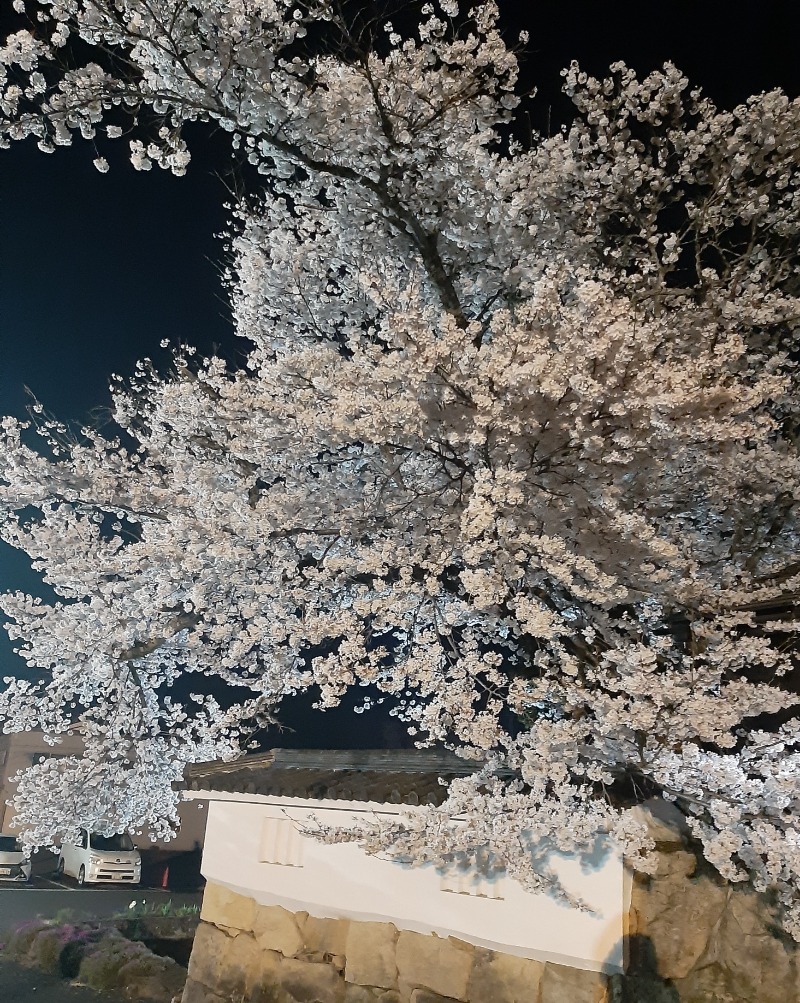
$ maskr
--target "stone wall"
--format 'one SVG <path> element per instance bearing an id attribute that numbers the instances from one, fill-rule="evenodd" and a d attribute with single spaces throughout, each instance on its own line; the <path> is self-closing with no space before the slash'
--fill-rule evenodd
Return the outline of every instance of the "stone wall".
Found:
<path id="1" fill-rule="evenodd" d="M 798 945 L 780 932 L 780 921 L 766 896 L 758 895 L 745 885 L 725 883 L 689 843 L 681 814 L 669 805 L 654 799 L 649 806 L 634 809 L 650 828 L 659 853 L 659 869 L 653 877 L 634 875 L 626 945 L 627 975 L 611 977 L 610 1003 L 800 1003 L 800 952 Z"/>
<path id="2" fill-rule="evenodd" d="M 800 1003 L 800 947 L 780 931 L 779 919 L 766 896 L 757 894 L 745 885 L 725 883 L 678 835 L 662 828 L 659 843 L 659 869 L 653 877 L 634 875 L 627 935 L 627 975 L 611 977 L 612 1003 Z"/>
<path id="3" fill-rule="evenodd" d="M 182 1003 L 460 1003 L 800 1003 L 800 953 L 795 944 L 781 935 L 767 900 L 743 886 L 726 884 L 700 862 L 677 828 L 650 818 L 660 854 L 659 870 L 652 878 L 634 875 L 626 940 L 627 974 L 607 976 L 494 952 L 457 940 L 399 930 L 392 924 L 323 919 L 257 903 L 210 882 L 207 888 Z"/>
<path id="4" fill-rule="evenodd" d="M 210 882 L 205 891 L 201 923 L 196 934 L 183 1003 L 410 1003 L 605 1003 L 608 999 L 604 976 L 493 952 L 454 938 L 440 938 L 397 929 L 393 924 L 315 918 L 304 912 L 292 913 L 278 906 L 263 906 Z"/>

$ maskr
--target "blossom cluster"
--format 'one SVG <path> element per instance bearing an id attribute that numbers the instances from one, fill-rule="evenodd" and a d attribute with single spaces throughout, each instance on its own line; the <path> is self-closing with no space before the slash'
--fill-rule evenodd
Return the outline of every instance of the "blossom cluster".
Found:
<path id="1" fill-rule="evenodd" d="M 264 178 L 264 192 L 235 208 L 227 280 L 236 328 L 250 351 L 241 370 L 178 347 L 168 376 L 143 364 L 131 380 L 113 382 L 118 439 L 87 427 L 76 440 L 50 418 L 0 425 L 0 533 L 29 556 L 56 599 L 6 594 L 0 604 L 34 676 L 7 680 L 0 702 L 5 731 L 41 727 L 53 742 L 76 728 L 86 737 L 85 758 L 45 762 L 22 777 L 17 805 L 28 842 L 48 842 L 59 825 L 152 826 L 160 834 L 175 820 L 173 787 L 186 761 L 236 756 L 287 696 L 316 687 L 319 707 L 333 707 L 352 686 L 386 698 L 421 744 L 443 743 L 487 765 L 453 786 L 443 807 L 422 810 L 401 830 L 387 824 L 358 834 L 369 846 L 429 860 L 486 846 L 528 888 L 551 880 L 533 849 L 547 839 L 568 850 L 610 832 L 639 867 L 652 866 L 652 843 L 626 806 L 654 792 L 681 805 L 709 859 L 724 875 L 774 889 L 787 909 L 787 928 L 800 938 L 797 665 L 792 599 L 800 585 L 797 377 L 800 103 L 774 91 L 722 113 L 670 64 L 641 81 L 621 63 L 602 81 L 568 68 L 564 82 L 577 107 L 572 128 L 524 147 L 503 141 L 516 106 L 517 59 L 500 35 L 493 1 L 462 17 L 454 0 L 425 6 L 417 29 L 364 44 L 329 4 L 255 0 L 141 3 L 137 0 L 36 3 L 43 28 L 11 36 L 0 50 L 0 139 L 35 137 L 44 150 L 81 136 L 114 141 L 130 130 L 133 165 L 186 171 L 185 123 L 201 120 L 220 126 Z M 59 53 L 73 36 L 99 60 L 65 69 Z M 307 39 L 329 30 L 341 53 Z"/>

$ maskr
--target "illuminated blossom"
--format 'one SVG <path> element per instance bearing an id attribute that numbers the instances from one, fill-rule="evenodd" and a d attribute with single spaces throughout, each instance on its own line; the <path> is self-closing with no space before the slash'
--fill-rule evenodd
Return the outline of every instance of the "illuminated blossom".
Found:
<path id="1" fill-rule="evenodd" d="M 492 1 L 461 17 L 455 1 L 428 6 L 413 38 L 390 29 L 374 52 L 346 44 L 347 58 L 297 44 L 311 26 L 347 33 L 323 1 L 298 11 L 284 0 L 162 0 L 158 19 L 137 0 L 48 3 L 41 32 L 17 32 L 0 49 L 0 144 L 31 136 L 47 151 L 81 136 L 132 134 L 131 159 L 138 169 L 187 170 L 183 126 L 201 119 L 231 134 L 233 148 L 264 176 L 265 194 L 236 207 L 227 280 L 236 328 L 250 354 L 239 371 L 179 346 L 164 377 L 143 363 L 130 381 L 113 381 L 118 440 L 88 427 L 77 440 L 45 415 L 3 420 L 0 441 L 2 539 L 26 553 L 52 590 L 52 601 L 11 593 L 0 604 L 32 674 L 7 681 L 0 702 L 5 731 L 42 727 L 51 740 L 78 728 L 87 740 L 85 758 L 44 761 L 23 776 L 17 803 L 31 844 L 81 824 L 167 829 L 175 819 L 173 787 L 186 761 L 235 757 L 287 696 L 316 686 L 322 708 L 363 684 L 371 701 L 386 696 L 421 744 L 443 742 L 487 765 L 452 788 L 444 807 L 422 810 L 403 830 L 381 823 L 358 834 L 368 847 L 436 861 L 483 846 L 530 888 L 549 882 L 531 849 L 544 837 L 569 850 L 610 831 L 636 866 L 652 867 L 652 842 L 625 805 L 653 791 L 677 801 L 719 872 L 775 891 L 787 910 L 786 928 L 800 938 L 796 622 L 791 609 L 800 581 L 797 355 L 800 104 L 775 90 L 721 113 L 670 64 L 641 81 L 621 63 L 601 82 L 572 66 L 564 74 L 578 117 L 562 135 L 503 144 L 515 109 L 516 58 L 499 37 Z M 64 68 L 64 53 L 95 49 L 101 62 Z M 130 75 L 119 75 L 107 53 L 123 53 Z"/>

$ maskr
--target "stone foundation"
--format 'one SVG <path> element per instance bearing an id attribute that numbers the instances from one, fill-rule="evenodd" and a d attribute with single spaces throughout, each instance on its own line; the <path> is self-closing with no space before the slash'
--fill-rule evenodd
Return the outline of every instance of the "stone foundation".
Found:
<path id="1" fill-rule="evenodd" d="M 304 912 L 292 913 L 278 906 L 262 906 L 219 885 L 208 883 L 182 1003 L 493 1003 L 800 1003 L 800 954 L 796 944 L 781 936 L 767 901 L 742 885 L 727 885 L 700 864 L 680 834 L 662 826 L 654 832 L 660 851 L 660 867 L 654 877 L 634 876 L 626 941 L 628 974 L 607 976 L 495 952 L 458 940 L 400 930 L 390 923 L 315 918 Z"/>
<path id="2" fill-rule="evenodd" d="M 680 848 L 661 854 L 659 870 L 653 878 L 635 877 L 627 936 L 628 975 L 611 979 L 620 985 L 613 1003 L 800 1003 L 800 950 L 794 941 L 782 934 L 768 901 L 744 885 L 724 883 L 712 872 L 692 853 Z"/>
<path id="3" fill-rule="evenodd" d="M 292 913 L 278 906 L 263 906 L 210 882 L 205 891 L 201 922 L 196 935 L 183 1003 L 410 1003 L 608 1003 L 605 976 L 489 951 L 451 937 L 441 938 L 397 929 L 393 924 L 316 918 L 304 912 Z"/>

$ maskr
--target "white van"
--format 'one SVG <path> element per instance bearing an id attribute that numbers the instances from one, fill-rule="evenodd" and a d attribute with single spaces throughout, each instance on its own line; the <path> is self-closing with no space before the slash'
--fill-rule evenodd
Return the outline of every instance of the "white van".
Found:
<path id="1" fill-rule="evenodd" d="M 31 864 L 24 852 L 21 845 L 14 836 L 0 835 L 0 881 L 29 881 L 31 872 Z"/>
<path id="2" fill-rule="evenodd" d="M 78 844 L 65 843 L 61 846 L 57 869 L 58 876 L 69 875 L 76 878 L 79 885 L 102 882 L 116 882 L 136 885 L 141 879 L 141 857 L 127 832 L 107 836 L 88 831 L 84 828 L 80 830 Z"/>

